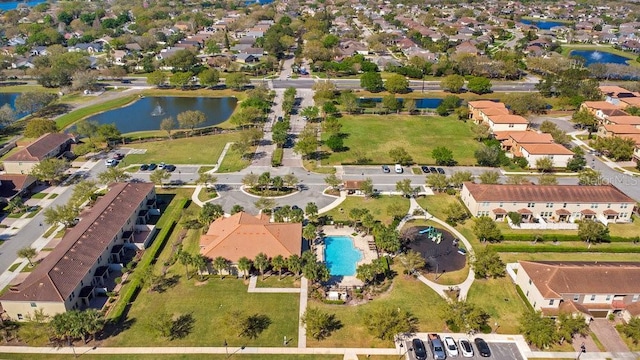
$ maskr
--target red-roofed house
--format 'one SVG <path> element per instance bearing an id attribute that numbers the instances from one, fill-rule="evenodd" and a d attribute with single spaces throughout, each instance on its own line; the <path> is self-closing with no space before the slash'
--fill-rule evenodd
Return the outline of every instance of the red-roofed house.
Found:
<path id="1" fill-rule="evenodd" d="M 63 133 L 48 133 L 43 135 L 22 149 L 9 156 L 3 161 L 5 172 L 9 174 L 29 174 L 35 165 L 43 160 L 56 157 L 62 154 L 68 147 L 72 143 L 76 141 L 74 135 Z"/>
<path id="2" fill-rule="evenodd" d="M 480 100 L 476 101 L 468 101 L 469 114 L 469 118 L 475 120 L 473 121 L 479 122 L 484 121 L 480 112 L 482 110 L 491 108 L 496 109 L 502 109 L 507 110 L 508 115 L 508 111 L 504 103 L 486 100 Z"/>
<path id="3" fill-rule="evenodd" d="M 528 120 L 521 116 L 517 115 L 496 115 L 492 116 L 488 116 L 486 121 L 492 133 L 498 131 L 527 131 L 529 122 Z"/>
<path id="4" fill-rule="evenodd" d="M 528 162 L 529 168 L 533 169 L 537 168 L 537 161 L 544 158 L 548 158 L 552 160 L 553 166 L 555 168 L 566 168 L 568 162 L 573 157 L 574 153 L 562 145 L 554 143 L 534 143 L 524 144 L 520 144 L 520 151 L 522 155 Z"/>

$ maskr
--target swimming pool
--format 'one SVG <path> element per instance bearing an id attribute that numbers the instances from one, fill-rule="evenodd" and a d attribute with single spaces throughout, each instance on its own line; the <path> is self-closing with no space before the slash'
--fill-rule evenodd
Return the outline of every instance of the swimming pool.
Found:
<path id="1" fill-rule="evenodd" d="M 353 240 L 347 236 L 329 236 L 324 238 L 325 245 L 324 258 L 330 273 L 333 276 L 351 276 L 355 275 L 357 262 L 362 259 L 362 254 L 359 250 L 355 248 Z"/>

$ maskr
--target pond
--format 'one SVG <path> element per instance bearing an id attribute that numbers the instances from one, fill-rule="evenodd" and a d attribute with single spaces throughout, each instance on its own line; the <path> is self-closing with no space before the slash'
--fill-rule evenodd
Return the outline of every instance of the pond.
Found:
<path id="1" fill-rule="evenodd" d="M 537 27 L 538 29 L 543 30 L 548 30 L 554 27 L 559 26 L 567 26 L 567 24 L 562 22 L 555 21 L 539 20 L 532 20 L 522 19 L 520 22 L 527 25 L 533 25 Z"/>
<path id="2" fill-rule="evenodd" d="M 203 112 L 207 119 L 200 127 L 217 125 L 227 120 L 233 112 L 237 102 L 236 98 L 231 97 L 217 98 L 191 97 L 144 97 L 127 106 L 95 115 L 87 119 L 103 124 L 114 123 L 121 133 L 126 133 L 142 131 L 160 130 L 160 122 L 167 117 L 172 117 L 177 121 L 177 115 L 188 110 L 197 110 Z"/>
<path id="3" fill-rule="evenodd" d="M 25 4 L 30 7 L 46 2 L 46 0 L 32 0 L 27 2 L 23 1 L 18 1 L 0 2 L 0 10 L 6 11 L 15 9 L 17 8 L 19 4 Z"/>
<path id="4" fill-rule="evenodd" d="M 570 56 L 577 56 L 581 57 L 585 59 L 585 66 L 595 63 L 611 63 L 627 65 L 627 62 L 629 59 L 612 53 L 600 51 L 592 50 L 574 50 L 570 52 Z"/>
<path id="5" fill-rule="evenodd" d="M 0 93 L 0 106 L 5 106 L 3 105 L 8 104 L 15 110 L 15 102 L 16 98 L 21 94 L 19 93 Z M 19 119 L 29 114 L 27 113 L 16 113 L 16 119 Z"/>
<path id="6" fill-rule="evenodd" d="M 434 109 L 438 107 L 442 103 L 443 99 L 439 98 L 422 98 L 420 99 L 414 99 L 416 104 L 416 109 Z M 366 107 L 370 108 L 375 107 L 377 103 L 381 103 L 383 98 L 358 98 L 358 105 L 362 107 Z M 404 98 L 398 98 L 399 102 L 404 102 Z"/>

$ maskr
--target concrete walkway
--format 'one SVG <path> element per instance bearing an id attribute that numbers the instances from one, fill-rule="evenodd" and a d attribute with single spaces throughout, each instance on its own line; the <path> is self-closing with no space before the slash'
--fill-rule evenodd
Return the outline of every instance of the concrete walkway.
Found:
<path id="1" fill-rule="evenodd" d="M 223 160 L 230 148 L 233 144 L 233 142 L 228 142 L 224 147 L 216 163 L 212 169 L 205 173 L 211 174 L 215 174 L 219 168 Z M 197 184 L 194 191 L 192 194 L 192 201 L 196 204 L 201 207 L 207 202 L 213 201 L 218 197 L 202 202 L 198 197 L 200 191 L 204 188 L 204 184 Z"/>
<path id="2" fill-rule="evenodd" d="M 301 280 L 299 308 L 299 312 L 298 343 L 298 348 L 303 349 L 307 348 L 306 341 L 306 327 L 302 320 L 307 308 L 308 298 L 308 280 L 304 277 L 302 277 Z"/>
<path id="3" fill-rule="evenodd" d="M 346 192 L 341 190 L 340 195 L 340 196 L 336 198 L 333 202 L 326 206 L 318 210 L 318 214 L 322 214 L 327 212 L 337 207 L 343 202 L 346 200 Z M 332 196 L 330 195 L 324 195 L 327 196 Z"/>

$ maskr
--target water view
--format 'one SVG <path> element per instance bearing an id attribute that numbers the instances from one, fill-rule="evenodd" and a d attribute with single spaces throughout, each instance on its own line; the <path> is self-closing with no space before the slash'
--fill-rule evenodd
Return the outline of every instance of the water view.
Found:
<path id="1" fill-rule="evenodd" d="M 611 63 L 627 65 L 627 62 L 629 59 L 612 53 L 600 51 L 592 50 L 574 50 L 570 52 L 570 56 L 577 56 L 581 57 L 585 59 L 585 66 L 595 63 Z"/>
<path id="2" fill-rule="evenodd" d="M 416 109 L 434 109 L 438 107 L 442 103 L 443 99 L 439 98 L 422 98 L 420 99 L 414 99 L 416 104 Z M 358 105 L 364 107 L 375 107 L 377 103 L 381 103 L 383 98 L 358 98 Z M 398 98 L 399 102 L 404 102 L 404 98 Z"/>
<path id="3" fill-rule="evenodd" d="M 30 1 L 16 1 L 4 2 L 0 2 L 0 10 L 6 11 L 15 9 L 17 8 L 19 4 L 25 4 L 30 7 L 46 2 L 46 0 L 32 0 Z"/>
<path id="4" fill-rule="evenodd" d="M 361 260 L 362 254 L 354 245 L 353 239 L 347 236 L 328 236 L 324 238 L 325 247 L 324 254 L 327 266 L 331 275 L 336 276 L 352 276 L 356 274 L 356 268 L 357 262 Z"/>
<path id="5" fill-rule="evenodd" d="M 122 133 L 142 131 L 159 130 L 161 121 L 165 118 L 172 117 L 177 121 L 177 115 L 182 112 L 189 110 L 195 110 L 202 111 L 208 119 L 198 127 L 214 126 L 225 121 L 230 117 L 234 110 L 237 102 L 236 98 L 231 97 L 219 98 L 208 98 L 198 97 L 194 98 L 184 97 L 145 97 L 127 106 L 92 116 L 89 120 L 97 121 L 100 124 L 105 124 L 114 123 Z"/>
<path id="6" fill-rule="evenodd" d="M 548 30 L 554 27 L 559 26 L 567 26 L 567 24 L 562 22 L 555 21 L 539 20 L 532 20 L 522 19 L 520 22 L 527 25 L 533 25 L 542 30 Z"/>
<path id="7" fill-rule="evenodd" d="M 19 93 L 0 93 L 0 106 L 5 106 L 3 105 L 8 104 L 15 110 L 15 102 L 16 98 L 21 94 Z M 16 119 L 19 119 L 29 114 L 25 113 L 16 113 Z"/>

